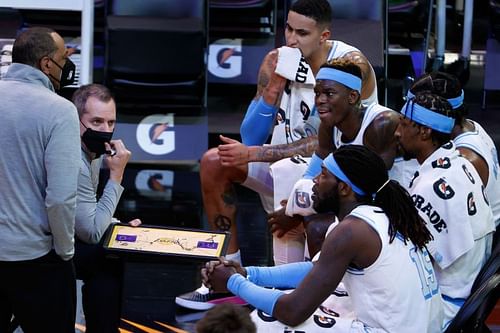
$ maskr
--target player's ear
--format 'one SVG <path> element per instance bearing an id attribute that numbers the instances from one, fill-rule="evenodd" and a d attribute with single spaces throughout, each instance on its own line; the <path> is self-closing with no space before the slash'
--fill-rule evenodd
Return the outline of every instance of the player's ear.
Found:
<path id="1" fill-rule="evenodd" d="M 426 126 L 420 126 L 420 130 L 419 131 L 420 137 L 424 140 L 431 140 L 431 135 L 432 129 Z"/>
<path id="2" fill-rule="evenodd" d="M 324 43 L 330 38 L 331 34 L 329 27 L 325 27 L 321 33 L 320 38 L 320 43 L 322 44 Z"/>
<path id="3" fill-rule="evenodd" d="M 350 192 L 352 192 L 352 188 L 346 183 L 342 181 L 340 181 L 339 180 L 337 189 L 339 196 L 345 196 L 349 195 Z"/>
<path id="4" fill-rule="evenodd" d="M 348 99 L 349 104 L 352 105 L 356 104 L 360 96 L 359 92 L 355 90 L 350 90 L 349 94 Z"/>

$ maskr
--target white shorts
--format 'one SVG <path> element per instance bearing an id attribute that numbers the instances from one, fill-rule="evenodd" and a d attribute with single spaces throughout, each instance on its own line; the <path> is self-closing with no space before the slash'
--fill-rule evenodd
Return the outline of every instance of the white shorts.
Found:
<path id="1" fill-rule="evenodd" d="M 372 328 L 365 325 L 353 317 L 345 316 L 335 310 L 324 305 L 321 305 L 306 321 L 294 327 L 291 327 L 278 321 L 260 310 L 254 310 L 251 314 L 251 319 L 256 325 L 257 332 L 262 333 L 291 332 L 302 332 L 306 333 L 323 332 L 337 332 L 360 333 L 368 333 L 366 332 L 381 333 L 385 331 Z"/>
<path id="2" fill-rule="evenodd" d="M 242 185 L 258 193 L 261 199 L 262 204 L 264 209 L 268 214 L 274 212 L 273 203 L 273 179 L 270 173 L 270 163 L 264 162 L 249 162 L 248 165 L 248 174 L 245 180 Z"/>

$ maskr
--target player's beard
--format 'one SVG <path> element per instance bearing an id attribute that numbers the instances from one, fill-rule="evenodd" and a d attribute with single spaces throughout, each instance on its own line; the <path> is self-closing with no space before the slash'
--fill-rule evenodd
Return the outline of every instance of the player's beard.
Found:
<path id="1" fill-rule="evenodd" d="M 339 212 L 339 202 L 338 189 L 338 185 L 337 185 L 327 193 L 320 198 L 317 192 L 313 198 L 313 207 L 317 213 L 328 213 L 332 212 L 337 216 Z"/>
<path id="2" fill-rule="evenodd" d="M 402 143 L 398 143 L 398 152 L 401 157 L 406 161 L 408 161 L 412 159 L 416 158 L 416 155 L 413 153 L 406 150 L 401 144 Z"/>

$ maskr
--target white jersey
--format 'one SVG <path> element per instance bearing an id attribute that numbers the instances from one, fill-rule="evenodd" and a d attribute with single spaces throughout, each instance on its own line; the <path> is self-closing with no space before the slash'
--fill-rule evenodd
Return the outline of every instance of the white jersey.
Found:
<path id="1" fill-rule="evenodd" d="M 391 244 L 389 241 L 389 220 L 380 208 L 366 205 L 356 207 L 349 215 L 357 217 L 369 224 L 378 234 L 382 242 L 381 252 L 375 262 L 369 267 L 362 269 L 349 268 L 343 278 L 344 284 L 352 300 L 357 319 L 370 327 L 382 328 L 388 332 L 426 332 L 430 327 L 432 331 L 440 331 L 440 315 L 441 303 L 438 284 L 427 249 L 419 250 L 408 240 L 406 245 L 401 236 L 397 235 Z"/>
<path id="2" fill-rule="evenodd" d="M 322 332 L 364 332 L 383 333 L 392 332 L 396 333 L 403 332 L 413 333 L 430 332 L 441 332 L 442 314 L 442 305 L 437 281 L 428 252 L 417 250 L 410 240 L 406 245 L 400 237 L 396 236 L 392 243 L 389 243 L 389 222 L 387 217 L 379 207 L 364 205 L 356 207 L 350 214 L 365 221 L 378 233 L 382 244 L 381 252 L 375 262 L 370 266 L 362 270 L 348 269 L 343 279 L 344 284 L 352 302 L 352 311 L 345 311 L 337 303 L 331 304 L 326 301 L 315 311 L 311 317 L 298 326 L 290 327 L 280 322 L 259 310 L 255 310 L 251 315 L 259 333 L 289 332 L 303 332 L 307 333 Z"/>
<path id="3" fill-rule="evenodd" d="M 398 181 L 399 184 L 408 191 L 409 189 L 409 185 L 414 176 L 416 171 L 419 169 L 420 165 L 416 159 L 405 160 L 401 157 L 396 157 L 393 164 L 392 168 L 388 171 L 390 179 Z"/>
<path id="4" fill-rule="evenodd" d="M 289 161 L 278 164 L 275 163 L 274 170 L 278 167 L 282 168 L 281 174 L 286 176 L 282 182 L 275 182 L 275 192 L 278 187 L 282 187 L 287 190 L 291 188 L 288 199 L 285 213 L 289 216 L 297 215 L 306 216 L 316 214 L 315 210 L 313 209 L 312 192 L 313 183 L 312 179 L 302 179 L 303 169 L 298 169 L 296 164 Z M 333 128 L 333 143 L 336 148 L 349 144 L 364 145 L 364 135 L 366 130 L 377 116 L 383 112 L 392 110 L 376 103 L 368 106 L 365 110 L 360 128 L 354 139 L 349 142 L 342 141 L 342 132 L 336 127 Z M 297 168 L 297 173 L 292 170 Z M 286 186 L 282 183 L 291 184 Z"/>
<path id="5" fill-rule="evenodd" d="M 277 123 L 274 128 L 271 143 L 272 145 L 290 143 L 311 135 L 316 135 L 320 121 L 315 111 L 314 94 L 314 85 L 306 84 L 294 81 L 288 81 L 284 91 L 276 118 Z M 343 42 L 333 40 L 331 49 L 327 57 L 327 61 L 345 56 L 348 53 L 355 51 L 360 52 L 357 48 Z M 362 101 L 363 105 L 368 105 L 378 102 L 376 85 L 374 90 L 368 99 Z"/>
<path id="6" fill-rule="evenodd" d="M 493 141 L 483 128 L 476 122 L 471 120 L 467 120 L 474 125 L 476 131 L 462 133 L 453 140 L 457 148 L 461 147 L 470 149 L 482 157 L 487 163 L 489 172 L 488 181 L 486 188 L 486 192 L 489 203 L 492 210 L 496 227 L 500 224 L 500 183 L 499 166 L 497 150 Z"/>
<path id="7" fill-rule="evenodd" d="M 438 149 L 423 162 L 410 184 L 410 193 L 416 207 L 434 238 L 427 246 L 435 262 L 435 268 L 443 298 L 447 302 L 456 304 L 455 313 L 446 313 L 447 319 L 452 319 L 465 299 L 469 296 L 474 279 L 488 258 L 491 251 L 492 233 L 495 229 L 491 209 L 488 205 L 480 178 L 472 164 L 460 155 L 453 143 L 449 142 Z"/>
<path id="8" fill-rule="evenodd" d="M 342 141 L 342 132 L 336 127 L 333 128 L 333 142 L 335 147 L 338 148 L 341 146 L 350 144 L 355 145 L 364 145 L 364 135 L 368 126 L 370 125 L 375 118 L 377 116 L 381 113 L 387 111 L 392 111 L 388 108 L 379 104 L 372 104 L 366 107 L 361 126 L 355 138 L 351 142 L 346 142 Z"/>

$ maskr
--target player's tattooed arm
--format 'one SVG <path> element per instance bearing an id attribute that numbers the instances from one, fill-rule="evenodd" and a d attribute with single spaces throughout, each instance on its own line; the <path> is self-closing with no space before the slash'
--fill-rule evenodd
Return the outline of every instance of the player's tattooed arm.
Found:
<path id="1" fill-rule="evenodd" d="M 271 105 L 278 107 L 281 99 L 286 82 L 286 79 L 275 73 L 278 56 L 278 50 L 273 50 L 267 54 L 260 67 L 257 80 L 257 92 L 253 100 L 258 100 L 262 96 L 265 102 Z"/>
<path id="2" fill-rule="evenodd" d="M 260 146 L 253 146 L 249 147 L 249 160 L 253 162 L 274 162 L 284 158 L 291 157 L 298 154 L 305 157 L 311 156 L 316 149 L 318 144 L 318 140 L 317 136 L 310 136 L 288 144 Z"/>

